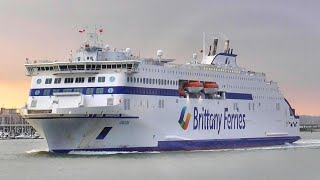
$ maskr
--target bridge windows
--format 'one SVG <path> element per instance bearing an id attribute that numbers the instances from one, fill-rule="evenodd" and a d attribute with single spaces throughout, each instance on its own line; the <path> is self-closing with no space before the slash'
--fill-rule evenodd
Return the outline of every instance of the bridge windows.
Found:
<path id="1" fill-rule="evenodd" d="M 67 83 L 65 84 L 69 83 L 73 83 L 74 82 L 74 78 L 65 78 L 64 83 Z"/>
<path id="2" fill-rule="evenodd" d="M 55 78 L 54 80 L 54 84 L 60 84 L 61 82 L 61 78 Z"/>
<path id="3" fill-rule="evenodd" d="M 76 78 L 75 79 L 75 83 L 84 83 L 84 79 L 86 78 L 82 77 L 78 77 Z"/>
<path id="4" fill-rule="evenodd" d="M 52 78 L 48 78 L 45 80 L 45 84 L 51 84 L 52 82 Z"/>
<path id="5" fill-rule="evenodd" d="M 101 82 L 105 82 L 105 77 L 98 77 L 98 82 L 103 83 Z"/>
<path id="6" fill-rule="evenodd" d="M 95 77 L 89 77 L 88 79 L 88 83 L 94 83 L 95 81 Z"/>

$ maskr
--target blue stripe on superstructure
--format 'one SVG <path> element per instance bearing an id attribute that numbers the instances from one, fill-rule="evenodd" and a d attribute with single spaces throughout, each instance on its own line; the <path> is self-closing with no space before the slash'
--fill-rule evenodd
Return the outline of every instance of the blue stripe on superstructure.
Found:
<path id="1" fill-rule="evenodd" d="M 48 96 L 52 96 L 54 90 L 59 90 L 59 92 L 62 92 L 67 89 L 71 89 L 73 93 L 74 89 L 82 89 L 82 93 L 88 95 L 93 95 L 91 94 L 86 94 L 87 90 L 87 89 L 91 88 L 93 89 L 93 93 L 94 95 L 105 94 L 126 94 L 147 95 L 168 96 L 178 96 L 178 90 L 174 89 L 151 88 L 134 87 L 126 86 L 115 86 L 113 87 L 80 87 L 60 88 L 51 88 L 35 89 L 31 89 L 30 92 L 30 96 L 46 96 L 45 94 L 45 90 L 50 90 Z M 101 93 L 97 93 L 97 89 L 100 89 L 98 88 L 103 88 L 103 92 Z M 38 89 L 40 92 L 39 94 L 35 94 Z"/>
<path id="2" fill-rule="evenodd" d="M 249 100 L 253 100 L 252 94 L 240 93 L 234 93 L 226 92 L 226 99 L 236 99 Z"/>
<path id="3" fill-rule="evenodd" d="M 291 143 L 296 141 L 300 139 L 300 136 L 290 136 L 286 137 L 274 137 L 252 138 L 228 139 L 221 139 L 199 140 L 191 140 L 169 141 L 159 141 L 158 146 L 154 147 L 137 147 L 115 148 L 109 148 L 87 149 L 63 149 L 49 150 L 56 153 L 64 153 L 62 154 L 68 153 L 71 151 L 102 151 L 125 152 L 136 152 L 159 151 L 175 151 L 188 150 L 186 151 L 195 150 L 203 150 L 226 149 L 246 148 L 251 147 L 259 147 L 268 146 L 283 145 L 287 143 Z"/>
<path id="4" fill-rule="evenodd" d="M 165 96 L 179 96 L 178 91 L 177 89 L 173 89 L 153 88 L 135 87 L 125 86 L 116 86 L 112 87 L 80 87 L 60 88 L 51 88 L 31 89 L 30 92 L 30 96 L 52 96 L 54 91 L 55 89 L 55 91 L 59 90 L 59 92 L 63 92 L 64 90 L 68 89 L 72 90 L 73 93 L 75 89 L 82 89 L 82 93 L 86 95 L 90 95 L 109 94 L 125 94 L 144 95 Z M 253 94 L 239 93 L 234 93 L 226 92 L 225 94 L 227 99 L 249 100 L 253 100 L 252 95 Z M 91 94 L 86 94 L 88 88 L 93 88 L 93 93 Z M 98 88 L 103 88 L 103 92 L 99 93 L 97 93 L 97 89 L 100 89 Z M 50 92 L 46 95 L 45 94 L 45 90 L 50 90 Z M 39 94 L 36 93 L 36 91 L 39 91 Z M 112 88 L 112 91 L 110 91 L 111 89 Z"/>

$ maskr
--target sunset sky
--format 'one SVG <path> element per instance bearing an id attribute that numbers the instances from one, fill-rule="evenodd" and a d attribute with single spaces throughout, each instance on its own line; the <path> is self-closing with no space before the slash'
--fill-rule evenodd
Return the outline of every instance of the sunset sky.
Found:
<path id="1" fill-rule="evenodd" d="M 202 33 L 205 32 L 209 38 L 215 34 L 221 34 L 230 39 L 231 46 L 238 55 L 238 63 L 247 69 L 266 73 L 269 80 L 277 81 L 282 92 L 299 114 L 314 115 L 320 115 L 320 59 L 318 53 L 320 49 L 320 25 L 319 21 L 320 13 L 320 1 L 316 0 L 303 1 L 297 0 L 286 1 L 278 0 L 261 1 L 255 0 L 199 0 L 195 1 L 145 0 L 112 0 L 108 1 L 62 0 L 49 1 L 19 0 L 2 0 L 0 4 L 0 50 L 1 54 L 0 65 L 0 107 L 21 107 L 27 101 L 31 78 L 26 76 L 24 65 L 26 57 L 30 59 L 66 60 L 69 56 L 70 50 L 75 50 L 84 41 L 83 36 L 77 31 L 85 26 L 100 25 L 104 28 L 103 40 L 112 47 L 123 48 L 129 47 L 136 53 L 140 52 L 142 57 L 155 57 L 156 49 L 163 49 L 165 57 L 177 59 L 177 63 L 185 63 L 190 60 L 193 52 L 199 52 L 202 46 Z"/>

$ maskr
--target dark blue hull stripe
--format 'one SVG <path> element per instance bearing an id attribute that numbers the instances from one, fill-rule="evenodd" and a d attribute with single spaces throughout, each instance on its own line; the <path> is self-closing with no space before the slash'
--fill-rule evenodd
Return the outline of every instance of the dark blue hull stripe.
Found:
<path id="1" fill-rule="evenodd" d="M 115 86 L 113 87 L 81 87 L 59 88 L 53 88 L 31 89 L 30 92 L 29 96 L 52 96 L 54 92 L 55 93 L 60 92 L 79 92 L 84 94 L 85 95 L 89 95 L 110 94 L 128 94 L 141 95 L 162 96 L 172 96 L 179 97 L 178 90 L 176 89 L 151 88 L 136 87 L 124 86 Z M 232 93 L 226 92 L 225 94 L 227 99 L 251 100 L 253 100 L 252 94 L 240 93 Z"/>
<path id="2" fill-rule="evenodd" d="M 280 137 L 258 138 L 253 138 L 231 139 L 223 139 L 201 140 L 192 140 L 170 141 L 159 141 L 157 147 L 139 147 L 117 148 L 110 148 L 88 149 L 68 149 L 62 150 L 64 149 L 51 150 L 52 152 L 65 154 L 71 151 L 96 151 L 129 152 L 137 152 L 160 151 L 180 151 L 203 150 L 226 149 L 246 148 L 251 147 L 259 147 L 279 145 L 283 145 L 287 143 L 291 143 L 296 141 L 301 138 L 298 136 L 291 136 L 289 137 Z"/>

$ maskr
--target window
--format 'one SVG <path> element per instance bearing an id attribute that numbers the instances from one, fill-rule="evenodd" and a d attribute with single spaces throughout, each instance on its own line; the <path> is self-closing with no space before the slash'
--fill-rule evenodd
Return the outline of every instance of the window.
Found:
<path id="1" fill-rule="evenodd" d="M 124 110 L 130 110 L 130 99 L 124 99 Z M 140 106 L 142 106 L 142 102 L 140 102 Z"/>
<path id="2" fill-rule="evenodd" d="M 107 105 L 109 106 L 113 106 L 113 103 L 114 99 L 112 98 L 107 98 Z"/>
<path id="3" fill-rule="evenodd" d="M 60 91 L 60 89 L 53 89 L 53 93 L 59 93 Z"/>
<path id="4" fill-rule="evenodd" d="M 54 83 L 55 84 L 60 84 L 61 82 L 61 78 L 55 78 Z"/>
<path id="5" fill-rule="evenodd" d="M 105 82 L 105 77 L 98 77 L 98 82 Z"/>
<path id="6" fill-rule="evenodd" d="M 52 82 L 52 78 L 48 78 L 45 80 L 45 84 L 51 84 Z"/>
<path id="7" fill-rule="evenodd" d="M 76 78 L 75 79 L 75 83 L 84 83 L 84 77 L 78 77 Z"/>
<path id="8" fill-rule="evenodd" d="M 72 92 L 72 89 L 63 89 L 63 92 Z"/>
<path id="9" fill-rule="evenodd" d="M 92 95 L 94 91 L 94 88 L 87 88 L 86 93 L 87 94 Z"/>
<path id="10" fill-rule="evenodd" d="M 85 68 L 85 66 L 83 65 L 78 65 L 76 66 L 77 70 L 84 70 Z"/>
<path id="11" fill-rule="evenodd" d="M 96 90 L 96 94 L 103 94 L 104 92 L 104 88 L 97 88 Z"/>
<path id="12" fill-rule="evenodd" d="M 158 107 L 160 108 L 164 108 L 164 100 L 159 100 L 159 104 Z"/>
<path id="13" fill-rule="evenodd" d="M 50 94 L 50 89 L 45 89 L 44 92 L 44 96 L 49 96 Z"/>
<path id="14" fill-rule="evenodd" d="M 65 78 L 64 84 L 65 83 L 73 83 L 74 79 L 75 78 Z"/>
<path id="15" fill-rule="evenodd" d="M 95 81 L 95 77 L 89 77 L 88 79 L 88 83 L 94 83 Z"/>
<path id="16" fill-rule="evenodd" d="M 83 93 L 83 89 L 81 88 L 76 88 L 72 91 L 75 92 Z"/>

